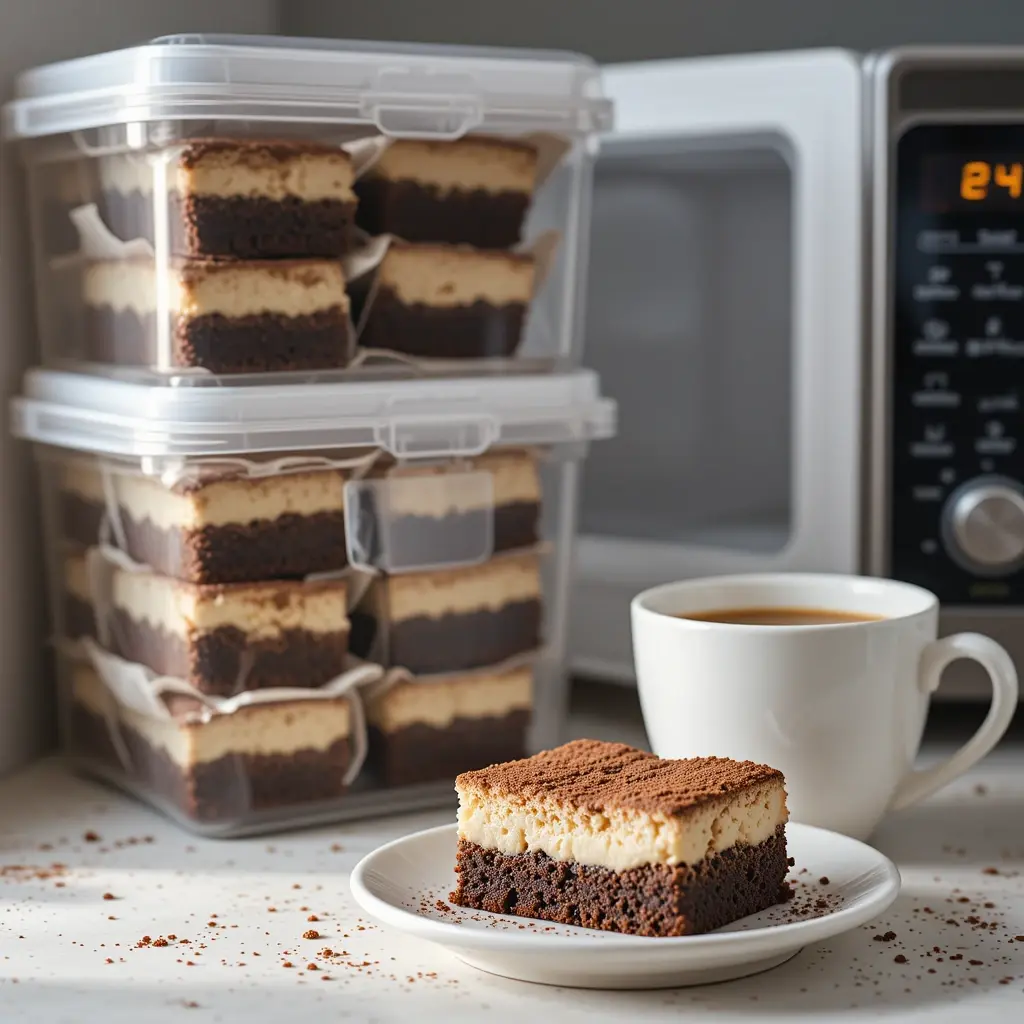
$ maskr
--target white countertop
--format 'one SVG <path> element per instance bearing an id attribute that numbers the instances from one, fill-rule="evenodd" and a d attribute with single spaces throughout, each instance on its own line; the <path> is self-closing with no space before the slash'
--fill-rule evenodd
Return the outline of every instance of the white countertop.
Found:
<path id="1" fill-rule="evenodd" d="M 984 765 L 927 804 L 886 821 L 874 842 L 899 863 L 905 888 L 887 916 L 754 978 L 705 988 L 631 993 L 587 992 L 528 985 L 477 973 L 433 946 L 387 931 L 362 918 L 348 894 L 348 873 L 363 853 L 401 834 L 452 820 L 444 811 L 410 815 L 261 839 L 208 842 L 185 834 L 153 812 L 119 794 L 69 775 L 57 761 L 43 762 L 0 784 L 0 1020 L 5 1024 L 153 1024 L 212 1021 L 272 1024 L 284 1020 L 423 1021 L 555 1019 L 561 1024 L 579 1021 L 698 1021 L 713 1013 L 716 1024 L 762 1019 L 824 1021 L 883 1017 L 898 1024 L 984 1024 L 1024 1020 L 1024 944 L 1011 938 L 1024 932 L 1024 743 L 1007 741 Z M 619 716 L 575 717 L 573 733 L 628 738 Z M 135 945 L 145 937 L 177 937 L 166 946 Z M 992 930 L 966 922 L 977 906 Z M 872 939 L 890 929 L 898 934 L 892 943 Z M 320 939 L 302 939 L 307 929 L 319 931 Z"/>

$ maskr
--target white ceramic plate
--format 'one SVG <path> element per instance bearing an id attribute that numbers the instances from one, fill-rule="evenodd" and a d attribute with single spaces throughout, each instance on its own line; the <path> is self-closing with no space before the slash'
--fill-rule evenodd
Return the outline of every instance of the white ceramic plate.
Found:
<path id="1" fill-rule="evenodd" d="M 352 872 L 352 893 L 363 909 L 383 923 L 444 947 L 465 963 L 486 972 L 518 980 L 571 987 L 615 989 L 674 987 L 723 981 L 750 975 L 782 964 L 804 948 L 864 924 L 890 907 L 900 891 L 900 875 L 895 865 L 879 852 L 858 841 L 818 828 L 792 823 L 787 826 L 788 852 L 795 862 L 790 878 L 795 884 L 796 898 L 709 934 L 674 938 L 643 938 L 448 906 L 448 896 L 455 883 L 456 826 L 452 824 L 416 833 L 384 845 L 364 858 Z"/>

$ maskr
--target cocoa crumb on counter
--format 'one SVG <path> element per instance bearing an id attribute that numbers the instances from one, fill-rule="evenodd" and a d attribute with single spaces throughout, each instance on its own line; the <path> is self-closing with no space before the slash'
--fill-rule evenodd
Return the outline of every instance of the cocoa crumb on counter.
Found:
<path id="1" fill-rule="evenodd" d="M 830 880 L 828 876 L 823 876 L 819 878 L 819 884 L 826 886 L 830 884 Z"/>
<path id="2" fill-rule="evenodd" d="M 880 941 L 889 942 L 897 938 L 897 933 L 891 930 L 881 934 L 877 934 L 872 937 L 876 941 Z"/>
<path id="3" fill-rule="evenodd" d="M 902 954 L 897 954 L 894 958 L 894 962 L 901 964 L 906 964 L 908 961 L 906 956 Z"/>
<path id="4" fill-rule="evenodd" d="M 992 876 L 998 876 L 1000 873 L 999 869 L 995 867 L 987 867 L 982 870 L 981 874 Z"/>
<path id="5" fill-rule="evenodd" d="M 305 939 L 320 939 L 320 933 L 314 929 L 310 929 L 304 932 L 302 937 Z"/>
<path id="6" fill-rule="evenodd" d="M 311 914 L 307 917 L 307 921 L 312 922 L 319 922 L 319 917 L 315 914 Z"/>
<path id="7" fill-rule="evenodd" d="M 311 971 L 316 971 L 320 968 L 314 963 L 311 962 L 306 964 L 306 970 Z"/>
<path id="8" fill-rule="evenodd" d="M 117 897 L 113 894 L 109 892 L 105 892 L 101 897 L 105 900 L 115 900 Z"/>
<path id="9" fill-rule="evenodd" d="M 159 938 L 154 940 L 152 944 L 155 947 L 167 947 L 169 944 L 166 938 Z"/>
<path id="10" fill-rule="evenodd" d="M 284 961 L 281 965 L 285 968 L 291 968 L 295 965 L 290 961 Z"/>
<path id="11" fill-rule="evenodd" d="M 337 843 L 332 843 L 330 847 L 331 852 L 342 852 L 344 848 L 341 844 Z"/>
<path id="12" fill-rule="evenodd" d="M 106 958 L 105 959 L 105 963 L 109 964 L 113 964 L 114 962 L 113 958 L 108 957 Z"/>
<path id="13" fill-rule="evenodd" d="M 101 841 L 101 837 L 94 831 L 90 830 L 84 833 L 83 838 L 84 842 L 95 843 Z"/>

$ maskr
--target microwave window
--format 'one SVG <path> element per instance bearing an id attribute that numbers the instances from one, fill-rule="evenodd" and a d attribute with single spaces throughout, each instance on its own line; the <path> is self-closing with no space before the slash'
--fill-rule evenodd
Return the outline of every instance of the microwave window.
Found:
<path id="1" fill-rule="evenodd" d="M 792 174 L 781 139 L 715 140 L 714 150 L 678 138 L 647 144 L 623 142 L 603 147 L 596 166 L 584 357 L 619 403 L 618 436 L 593 447 L 583 476 L 582 533 L 657 543 L 771 553 L 783 549 L 791 534 L 792 218 Z"/>
<path id="2" fill-rule="evenodd" d="M 971 152 L 938 154 L 925 157 L 922 162 L 922 207 L 927 212 L 940 213 L 953 210 L 992 209 L 1024 209 L 1024 146 L 1019 151 L 1000 153 Z"/>

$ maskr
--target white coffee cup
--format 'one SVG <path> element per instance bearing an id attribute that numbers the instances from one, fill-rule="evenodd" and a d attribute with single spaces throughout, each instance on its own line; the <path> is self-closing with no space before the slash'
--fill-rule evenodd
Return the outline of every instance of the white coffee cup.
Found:
<path id="1" fill-rule="evenodd" d="M 1007 651 L 984 635 L 966 633 L 937 639 L 938 601 L 932 593 L 910 584 L 870 578 L 838 575 L 768 574 L 698 579 L 655 587 L 635 597 L 631 607 L 634 656 L 644 720 L 654 753 L 669 758 L 715 755 L 769 764 L 785 773 L 791 819 L 866 839 L 888 810 L 915 804 L 966 771 L 995 746 L 1008 727 L 1017 704 L 1017 674 Z M 973 737 L 950 758 L 925 770 L 914 770 L 930 699 L 946 666 L 961 657 L 979 661 L 991 678 L 993 693 L 988 716 Z M 679 618 L 687 613 L 770 607 L 812 609 L 879 616 L 876 620 L 812 625 L 749 625 Z"/>

